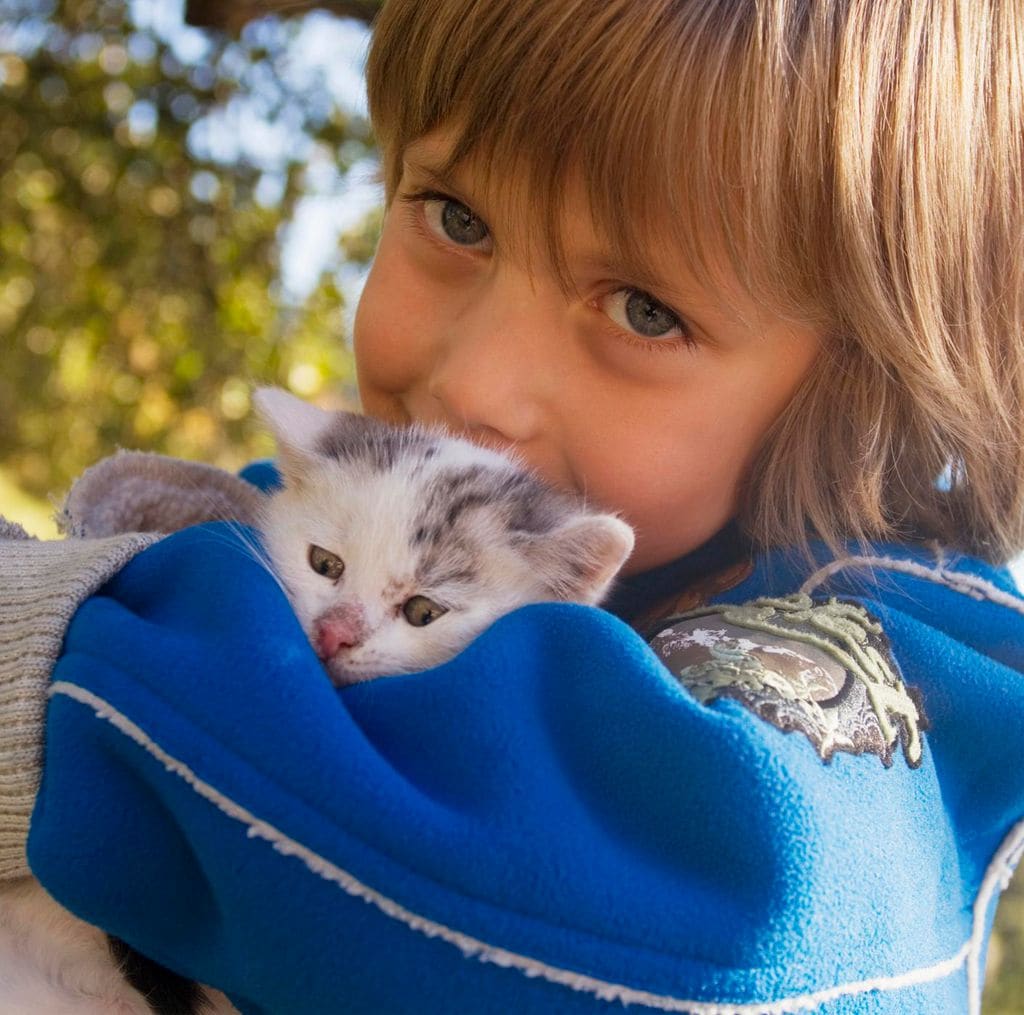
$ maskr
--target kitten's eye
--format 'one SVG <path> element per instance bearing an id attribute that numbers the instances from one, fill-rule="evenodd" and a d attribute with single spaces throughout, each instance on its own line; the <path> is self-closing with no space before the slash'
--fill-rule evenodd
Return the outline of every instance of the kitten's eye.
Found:
<path id="1" fill-rule="evenodd" d="M 343 573 L 345 565 L 340 557 L 316 545 L 310 545 L 308 559 L 312 569 L 319 574 L 333 581 L 337 581 Z"/>
<path id="2" fill-rule="evenodd" d="M 684 337 L 687 333 L 685 327 L 680 319 L 672 310 L 656 300 L 649 294 L 639 289 L 625 288 L 612 293 L 606 300 L 605 311 L 611 319 L 621 327 L 645 338 L 669 338 Z"/>
<path id="3" fill-rule="evenodd" d="M 416 595 L 412 597 L 403 604 L 402 610 L 408 622 L 415 627 L 424 627 L 431 623 L 447 612 L 446 608 L 423 596 Z"/>
<path id="4" fill-rule="evenodd" d="M 491 233 L 486 224 L 466 205 L 454 199 L 448 198 L 442 199 L 438 198 L 424 201 L 424 214 L 429 225 L 434 231 L 459 246 L 472 247 L 487 247 Z"/>

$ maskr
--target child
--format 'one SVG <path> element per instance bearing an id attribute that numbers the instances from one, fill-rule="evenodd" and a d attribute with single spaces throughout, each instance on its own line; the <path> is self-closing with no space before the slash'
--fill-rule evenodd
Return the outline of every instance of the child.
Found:
<path id="1" fill-rule="evenodd" d="M 243 1012 L 587 1012 L 621 1004 L 678 1012 L 977 1012 L 993 902 L 1024 847 L 1019 727 L 1024 700 L 1024 606 L 1003 563 L 1024 548 L 1024 180 L 1024 67 L 1019 14 L 998 0 L 830 3 L 825 0 L 389 0 L 380 16 L 368 69 L 371 113 L 382 151 L 389 212 L 354 331 L 364 409 L 391 421 L 440 421 L 487 446 L 515 449 L 548 480 L 619 512 L 637 529 L 637 551 L 609 609 L 648 635 L 651 647 L 607 613 L 569 606 L 534 606 L 502 620 L 459 658 L 429 674 L 375 681 L 334 696 L 273 584 L 219 528 L 190 529 L 150 546 L 77 610 L 52 679 L 45 772 L 28 840 L 32 869 L 61 903 L 175 970 L 223 989 Z M 11 540 L 3 559 L 44 586 L 53 563 L 75 578 L 74 559 Z M 121 564 L 104 558 L 70 608 Z M 118 541 L 78 553 L 124 552 Z"/>

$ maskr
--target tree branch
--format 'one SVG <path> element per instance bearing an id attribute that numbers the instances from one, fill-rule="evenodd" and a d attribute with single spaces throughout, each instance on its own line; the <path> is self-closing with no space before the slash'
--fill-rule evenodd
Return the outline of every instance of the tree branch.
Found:
<path id="1" fill-rule="evenodd" d="M 237 36 L 246 23 L 257 18 L 273 14 L 286 17 L 305 13 L 313 9 L 323 9 L 341 17 L 355 18 L 368 25 L 378 12 L 381 0 L 186 0 L 185 23 L 193 26 L 221 31 Z"/>

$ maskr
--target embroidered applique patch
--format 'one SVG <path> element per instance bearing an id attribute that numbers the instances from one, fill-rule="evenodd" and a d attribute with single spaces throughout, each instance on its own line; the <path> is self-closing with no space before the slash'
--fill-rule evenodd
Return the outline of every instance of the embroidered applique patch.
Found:
<path id="1" fill-rule="evenodd" d="M 803 593 L 779 598 L 761 598 L 745 604 L 709 606 L 683 614 L 650 641 L 653 650 L 702 705 L 719 698 L 735 699 L 784 732 L 797 731 L 805 734 L 825 762 L 837 752 L 876 754 L 887 768 L 892 765 L 895 750 L 901 747 L 908 766 L 919 767 L 922 757 L 921 731 L 928 727 L 917 690 L 906 687 L 880 622 L 859 604 L 833 598 L 818 602 Z"/>

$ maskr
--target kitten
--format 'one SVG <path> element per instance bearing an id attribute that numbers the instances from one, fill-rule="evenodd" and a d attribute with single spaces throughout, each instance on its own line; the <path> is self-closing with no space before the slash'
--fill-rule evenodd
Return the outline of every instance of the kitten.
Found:
<path id="1" fill-rule="evenodd" d="M 569 496 L 551 489 L 512 459 L 439 431 L 416 426 L 401 429 L 355 414 L 322 412 L 278 388 L 257 391 L 256 408 L 277 438 L 284 488 L 265 500 L 257 520 L 269 564 L 333 683 L 342 686 L 387 675 L 425 670 L 450 659 L 500 616 L 526 603 L 558 600 L 594 604 L 602 599 L 634 545 L 632 528 L 615 516 L 589 510 Z M 191 1015 L 236 1012 L 224 995 L 175 975 L 61 909 L 32 878 L 0 885 L 0 1011 Z"/>
<path id="2" fill-rule="evenodd" d="M 594 605 L 603 598 L 633 546 L 633 530 L 614 515 L 593 511 L 545 484 L 511 458 L 439 431 L 416 426 L 398 429 L 366 416 L 321 411 L 280 389 L 260 389 L 254 397 L 257 410 L 276 436 L 284 489 L 268 499 L 259 522 L 268 556 L 308 637 L 335 684 L 346 685 L 385 675 L 421 671 L 450 659 L 499 617 L 527 603 L 560 600 Z"/>
<path id="3" fill-rule="evenodd" d="M 155 1012 L 178 1015 L 238 1015 L 237 1010 L 221 992 L 193 984 L 151 963 L 110 939 L 103 931 L 77 918 L 54 901 L 35 878 L 28 877 L 0 882 L 0 1014 L 5 1015 L 151 1015 Z M 145 983 L 128 977 L 128 972 L 145 968 L 151 972 Z"/>

